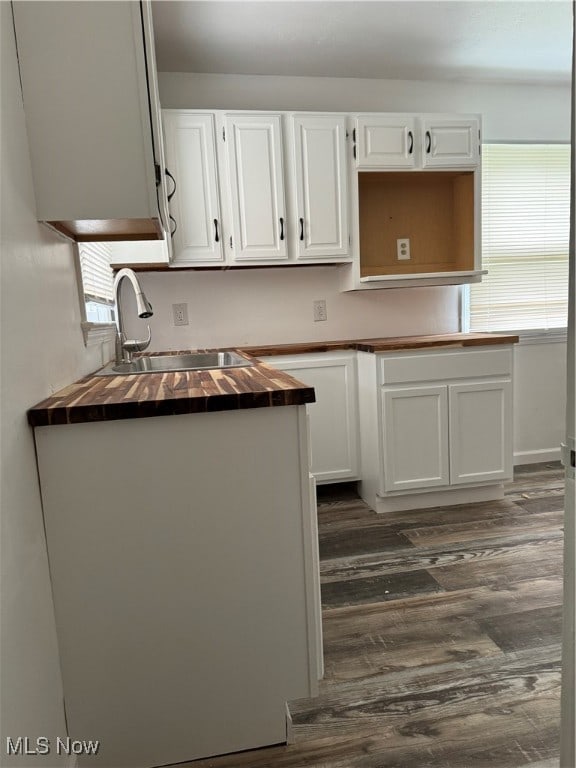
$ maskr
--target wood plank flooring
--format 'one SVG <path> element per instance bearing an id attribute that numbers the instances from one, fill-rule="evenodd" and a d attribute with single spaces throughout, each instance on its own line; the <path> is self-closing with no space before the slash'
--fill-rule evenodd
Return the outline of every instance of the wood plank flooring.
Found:
<path id="1" fill-rule="evenodd" d="M 290 744 L 186 763 L 192 768 L 546 768 L 558 767 L 562 576 L 563 474 L 559 463 L 519 467 L 503 501 L 377 515 L 360 500 L 351 486 L 320 487 L 318 507 L 326 673 L 317 698 L 291 702 L 292 727 Z"/>

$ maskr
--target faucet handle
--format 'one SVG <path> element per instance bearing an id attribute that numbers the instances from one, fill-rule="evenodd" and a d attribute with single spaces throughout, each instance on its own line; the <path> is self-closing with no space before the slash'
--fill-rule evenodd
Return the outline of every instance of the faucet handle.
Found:
<path id="1" fill-rule="evenodd" d="M 150 343 L 151 339 L 151 330 L 148 324 L 148 335 L 147 339 L 143 340 L 124 340 L 122 344 L 123 349 L 127 350 L 129 352 L 139 352 L 143 351 L 147 349 Z"/>

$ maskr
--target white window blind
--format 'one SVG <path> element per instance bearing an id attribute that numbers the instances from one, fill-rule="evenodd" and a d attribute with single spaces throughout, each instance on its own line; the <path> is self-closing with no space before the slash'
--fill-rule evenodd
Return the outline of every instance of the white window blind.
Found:
<path id="1" fill-rule="evenodd" d="M 110 263 L 111 249 L 107 243 L 81 243 L 79 247 L 80 263 L 84 293 L 86 301 L 93 301 L 110 305 L 114 304 L 113 282 L 114 276 Z"/>
<path id="2" fill-rule="evenodd" d="M 481 284 L 470 286 L 469 325 L 471 331 L 492 331 L 559 328 L 567 325 L 568 256 L 570 209 L 570 146 L 526 144 L 515 145 L 490 144 L 482 146 L 482 252 L 483 268 L 489 270 Z"/>

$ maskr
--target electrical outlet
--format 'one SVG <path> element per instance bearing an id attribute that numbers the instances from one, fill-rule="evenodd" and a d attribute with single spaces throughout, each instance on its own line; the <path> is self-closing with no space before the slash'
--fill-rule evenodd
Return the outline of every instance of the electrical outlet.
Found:
<path id="1" fill-rule="evenodd" d="M 397 260 L 410 260 L 410 241 L 408 237 L 403 239 L 397 239 Z"/>
<path id="2" fill-rule="evenodd" d="M 314 321 L 327 321 L 327 315 L 326 300 L 314 300 L 313 303 L 313 307 Z"/>
<path id="3" fill-rule="evenodd" d="M 187 303 L 172 304 L 173 314 L 173 326 L 184 326 L 189 324 L 188 315 L 188 307 Z"/>

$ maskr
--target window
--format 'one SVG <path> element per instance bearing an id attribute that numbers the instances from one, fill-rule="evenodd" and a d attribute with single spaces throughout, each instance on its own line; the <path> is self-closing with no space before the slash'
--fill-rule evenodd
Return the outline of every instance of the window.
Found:
<path id="1" fill-rule="evenodd" d="M 465 309 L 470 331 L 514 331 L 533 330 L 546 331 L 567 326 L 569 224 L 570 220 L 570 145 L 514 144 L 488 144 L 482 146 L 482 248 L 483 268 L 488 270 L 481 284 L 470 286 Z"/>
<path id="2" fill-rule="evenodd" d="M 107 243 L 94 242 L 79 245 L 79 255 L 86 314 L 86 321 L 90 323 L 114 323 L 114 294 L 113 287 L 114 275 L 110 263 L 110 249 Z"/>

